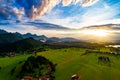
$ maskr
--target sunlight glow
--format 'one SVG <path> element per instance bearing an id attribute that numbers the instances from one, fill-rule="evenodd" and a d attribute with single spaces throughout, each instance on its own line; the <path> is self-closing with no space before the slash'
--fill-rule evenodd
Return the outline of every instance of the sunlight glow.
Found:
<path id="1" fill-rule="evenodd" d="M 109 33 L 105 30 L 87 30 L 85 34 L 84 32 L 84 34 L 96 36 L 101 37 L 107 36 L 108 34 Z"/>

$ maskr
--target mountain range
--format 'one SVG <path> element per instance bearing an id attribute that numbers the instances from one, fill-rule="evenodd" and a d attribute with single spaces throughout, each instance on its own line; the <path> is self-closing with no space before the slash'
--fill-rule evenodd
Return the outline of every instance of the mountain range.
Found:
<path id="1" fill-rule="evenodd" d="M 35 48 L 39 47 L 44 44 L 55 44 L 68 41 L 69 42 L 73 41 L 77 41 L 77 39 L 71 38 L 63 38 L 53 37 L 49 38 L 44 35 L 39 35 L 41 36 L 34 34 L 28 33 L 24 34 L 18 33 L 20 32 L 11 33 L 4 30 L 1 30 L 0 28 L 0 53 L 7 52 L 15 52 L 13 51 L 18 52 L 22 52 L 35 49 Z"/>
<path id="2" fill-rule="evenodd" d="M 36 40 L 47 42 L 57 42 L 70 41 L 76 41 L 77 39 L 66 37 L 66 38 L 52 37 L 50 38 L 44 35 L 39 35 L 28 33 L 24 34 L 18 33 L 20 32 L 10 33 L 4 30 L 0 30 L 0 37 L 1 35 L 0 39 L 1 43 L 0 44 L 3 42 L 5 42 L 6 44 L 6 42 L 10 43 L 23 39 L 30 38 L 31 37 Z M 3 38 L 3 36 L 4 36 L 4 37 Z M 15 40 L 12 40 L 13 39 Z M 1 40 L 2 40 L 2 41 L 1 42 Z"/>
<path id="3" fill-rule="evenodd" d="M 39 36 L 35 34 L 28 33 L 24 34 L 21 34 L 17 32 L 12 34 L 16 34 L 14 35 L 19 36 L 25 39 L 26 38 L 30 38 L 31 37 L 35 39 L 36 40 L 46 40 L 48 38 L 44 35 L 41 35 Z"/>

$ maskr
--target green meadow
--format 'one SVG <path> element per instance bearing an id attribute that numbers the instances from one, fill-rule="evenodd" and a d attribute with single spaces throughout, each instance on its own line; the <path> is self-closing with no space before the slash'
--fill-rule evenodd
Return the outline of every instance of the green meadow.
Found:
<path id="1" fill-rule="evenodd" d="M 111 55 L 107 54 L 94 53 L 90 53 L 85 55 L 83 55 L 86 49 L 82 48 L 66 48 L 62 49 L 50 50 L 46 51 L 37 53 L 37 55 L 39 55 L 43 56 L 47 58 L 55 64 L 57 64 L 55 73 L 54 74 L 56 79 L 54 80 L 70 80 L 71 76 L 74 74 L 78 74 L 80 76 L 80 80 L 120 80 L 120 56 Z M 19 65 L 18 63 L 27 59 L 30 55 L 20 55 L 22 56 L 10 57 L 0 58 L 0 68 L 1 66 L 0 75 L 0 80 L 18 80 L 14 78 L 16 77 L 10 75 L 11 70 L 17 65 Z M 111 62 L 103 62 L 98 60 L 99 55 L 100 56 L 104 56 L 109 57 L 110 61 Z M 103 51 L 110 50 L 106 48 L 107 49 L 100 49 Z"/>
<path id="2" fill-rule="evenodd" d="M 11 76 L 11 70 L 18 65 L 19 65 L 19 62 L 22 61 L 26 60 L 30 55 L 21 55 L 14 57 L 10 57 L 0 58 L 0 68 L 1 66 L 0 73 L 0 80 L 18 80 L 13 76 Z"/>

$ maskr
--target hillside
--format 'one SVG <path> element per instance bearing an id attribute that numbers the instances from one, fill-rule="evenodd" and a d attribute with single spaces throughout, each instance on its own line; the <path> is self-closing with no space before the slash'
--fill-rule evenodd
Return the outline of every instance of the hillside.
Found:
<path id="1" fill-rule="evenodd" d="M 9 33 L 7 31 L 0 29 L 0 34 L 4 34 Z"/>
<path id="2" fill-rule="evenodd" d="M 106 54 L 95 53 L 85 54 L 87 55 L 82 55 L 85 51 L 87 49 L 79 48 L 65 48 L 67 49 L 63 49 L 51 50 L 43 52 L 40 52 L 36 55 L 40 55 L 45 57 L 51 61 L 55 64 L 57 64 L 56 69 L 55 75 L 54 73 L 56 79 L 54 80 L 70 80 L 71 76 L 74 74 L 78 74 L 80 76 L 80 80 L 119 80 L 120 72 L 120 67 L 119 69 L 120 63 L 120 57 L 118 56 Z M 10 71 L 17 65 L 19 65 L 19 62 L 25 60 L 30 55 L 24 55 L 22 56 L 18 56 L 11 58 L 5 57 L 7 58 L 0 58 L 0 64 L 1 68 L 0 73 L 0 79 L 3 80 L 18 80 L 14 78 L 15 77 L 10 75 Z M 110 61 L 111 62 L 98 62 L 98 57 L 101 56 L 109 57 Z M 104 51 L 108 51 L 108 49 L 106 48 L 102 48 L 99 50 Z M 7 78 L 6 76 L 7 74 Z"/>
<path id="3" fill-rule="evenodd" d="M 1 47 L 0 52 L 15 52 L 13 51 L 17 52 L 21 52 L 29 50 L 32 50 L 37 47 L 41 45 L 41 42 L 33 39 L 34 38 L 27 38 L 22 40 L 21 40 L 7 45 L 3 47 Z"/>
<path id="4" fill-rule="evenodd" d="M 54 80 L 70 80 L 70 79 L 73 74 L 77 74 L 82 78 L 79 80 L 119 80 L 120 78 L 119 79 L 120 73 L 120 67 L 119 69 L 120 63 L 120 57 L 118 56 L 111 55 L 107 54 L 103 54 L 97 53 L 98 54 L 92 53 L 85 55 L 80 55 L 84 53 L 86 49 L 74 48 L 67 48 L 65 49 L 53 50 L 45 52 L 38 53 L 38 55 L 42 55 L 49 59 L 50 60 L 57 64 L 55 75 L 56 79 Z M 98 57 L 100 56 L 104 56 L 109 57 L 110 61 L 110 64 L 109 62 L 105 63 L 103 62 L 99 63 L 98 61 Z M 102 49 L 100 50 L 107 51 L 107 49 L 106 49 Z"/>
<path id="5" fill-rule="evenodd" d="M 10 33 L 6 33 L 4 34 L 0 34 L 0 46 L 4 46 L 4 45 L 18 41 L 24 39 L 22 37 L 14 35 L 15 34 Z"/>

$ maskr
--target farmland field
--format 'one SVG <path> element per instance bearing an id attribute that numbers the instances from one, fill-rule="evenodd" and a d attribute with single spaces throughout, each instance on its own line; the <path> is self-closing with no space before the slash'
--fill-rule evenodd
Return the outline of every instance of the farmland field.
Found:
<path id="1" fill-rule="evenodd" d="M 11 57 L 0 58 L 0 68 L 1 66 L 0 73 L 0 80 L 18 80 L 13 76 L 12 78 L 11 74 L 11 70 L 17 65 L 18 65 L 19 62 L 22 61 L 26 60 L 28 56 L 29 57 L 31 55 L 19 55 L 21 56 Z"/>
<path id="2" fill-rule="evenodd" d="M 57 64 L 55 74 L 54 74 L 56 79 L 54 80 L 70 80 L 71 76 L 74 74 L 78 74 L 80 76 L 80 80 L 120 80 L 120 56 L 111 55 L 107 54 L 94 53 L 90 53 L 85 55 L 83 55 L 86 49 L 82 48 L 67 48 L 63 49 L 49 50 L 48 51 L 42 52 L 37 53 L 37 55 L 41 55 L 47 58 L 55 64 Z M 30 55 L 20 55 L 22 56 L 18 56 L 11 58 L 8 57 L 4 58 L 0 58 L 0 68 L 1 66 L 0 75 L 0 80 L 16 80 L 15 78 L 10 75 L 10 73 L 11 69 L 15 67 L 19 62 L 27 59 Z M 99 62 L 98 59 L 99 56 L 102 56 L 109 57 L 110 61 L 111 62 Z M 100 49 L 104 51 L 106 50 L 110 51 L 107 48 L 105 49 Z"/>

